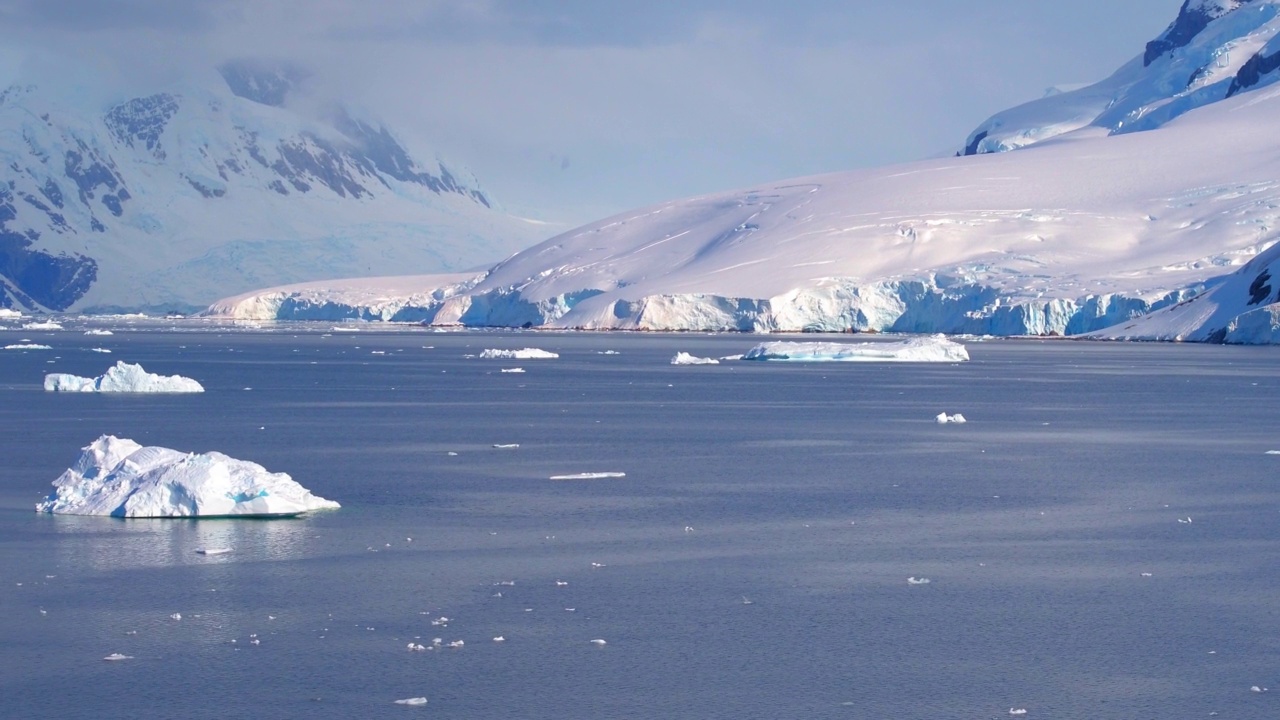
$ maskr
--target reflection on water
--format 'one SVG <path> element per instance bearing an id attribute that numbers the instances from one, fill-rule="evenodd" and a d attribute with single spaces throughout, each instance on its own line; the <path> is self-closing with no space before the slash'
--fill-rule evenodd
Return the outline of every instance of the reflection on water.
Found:
<path id="1" fill-rule="evenodd" d="M 265 520 L 239 519 L 124 519 L 82 516 L 54 515 L 48 519 L 55 530 L 60 562 L 68 566 L 101 571 L 164 567 L 198 564 L 295 560 L 305 556 L 308 540 L 315 535 L 315 528 L 306 518 Z M 200 554 L 199 550 L 231 548 L 230 554 Z"/>

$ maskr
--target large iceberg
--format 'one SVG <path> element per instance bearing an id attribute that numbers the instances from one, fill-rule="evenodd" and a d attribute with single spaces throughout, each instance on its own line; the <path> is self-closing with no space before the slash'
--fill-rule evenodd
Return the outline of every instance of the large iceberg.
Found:
<path id="1" fill-rule="evenodd" d="M 523 349 L 510 350 L 504 349 L 485 349 L 478 357 L 485 359 L 555 359 L 560 356 L 556 353 L 536 348 L 525 348 Z"/>
<path id="2" fill-rule="evenodd" d="M 796 361 L 926 362 L 949 363 L 967 361 L 969 356 L 965 347 L 940 334 L 897 342 L 838 343 L 826 342 L 766 342 L 755 346 L 744 355 L 743 360 Z"/>
<path id="3" fill-rule="evenodd" d="M 162 447 L 145 447 L 131 440 L 104 435 L 85 447 L 73 465 L 54 481 L 55 492 L 35 507 L 38 512 L 60 514 L 147 518 L 176 517 L 288 517 L 315 510 L 339 508 L 339 504 L 314 495 L 284 473 L 271 473 L 260 465 L 214 452 L 199 454 L 182 452 Z"/>
<path id="4" fill-rule="evenodd" d="M 204 388 L 196 380 L 178 375 L 164 376 L 147 372 L 141 365 L 120 361 L 102 375 L 90 378 L 61 373 L 47 374 L 44 381 L 44 390 L 49 391 L 82 392 L 157 393 L 195 393 L 204 392 Z"/>

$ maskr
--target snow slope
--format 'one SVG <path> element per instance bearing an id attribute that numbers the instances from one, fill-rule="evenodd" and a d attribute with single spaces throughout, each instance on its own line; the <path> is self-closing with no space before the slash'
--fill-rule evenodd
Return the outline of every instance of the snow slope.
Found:
<path id="1" fill-rule="evenodd" d="M 425 272 L 455 271 L 494 261 L 549 235 L 546 227 L 502 213 L 469 174 L 436 161 L 419 161 L 386 127 L 336 103 L 305 95 L 301 72 L 288 67 L 241 61 L 138 98 L 124 93 L 107 102 L 92 99 L 66 78 L 37 78 L 0 89 L 0 155 L 8 182 L 0 185 L 0 305 L 30 310 L 198 309 L 226 294 L 274 284 L 415 269 Z M 113 95 L 108 87 L 93 97 Z"/>
<path id="2" fill-rule="evenodd" d="M 439 324 L 653 330 L 832 331 L 860 330 L 994 334 L 1074 334 L 1098 330 L 1183 301 L 1224 282 L 1224 277 L 1273 245 L 1280 212 L 1280 139 L 1274 131 L 1280 97 L 1269 83 L 1278 72 L 1265 62 L 1280 0 L 1190 2 L 1146 57 L 1136 60 L 1143 82 L 1124 86 L 1146 116 L 1181 102 L 1182 85 L 1164 86 L 1151 73 L 1177 76 L 1171 65 L 1214 48 L 1231 47 L 1202 78 L 1215 77 L 1220 92 L 1190 112 L 1168 113 L 1142 133 L 1075 125 L 1063 94 L 1035 110 L 1065 131 L 1020 150 L 796 179 L 656 205 L 593 223 L 526 249 L 475 278 L 382 278 L 275 288 L 220 301 L 212 314 L 255 319 L 410 319 Z M 1255 82 L 1243 83 L 1250 62 L 1258 74 Z"/>

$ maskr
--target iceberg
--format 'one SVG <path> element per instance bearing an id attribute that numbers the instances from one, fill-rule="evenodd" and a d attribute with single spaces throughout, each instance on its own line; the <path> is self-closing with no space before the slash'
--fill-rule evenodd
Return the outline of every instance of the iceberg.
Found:
<path id="1" fill-rule="evenodd" d="M 0 308 L 0 319 L 19 319 L 23 314 L 19 311 L 7 308 Z"/>
<path id="2" fill-rule="evenodd" d="M 104 329 L 89 329 L 84 332 L 84 335 L 89 336 L 110 336 L 114 334 L 113 331 Z"/>
<path id="3" fill-rule="evenodd" d="M 23 329 L 32 330 L 62 330 L 63 326 L 57 322 L 49 321 L 37 321 L 23 324 Z"/>
<path id="4" fill-rule="evenodd" d="M 719 359 L 698 357 L 685 352 L 679 352 L 671 359 L 670 364 L 675 365 L 704 365 L 719 364 Z"/>
<path id="5" fill-rule="evenodd" d="M 41 344 L 23 343 L 13 344 L 4 346 L 4 349 L 9 350 L 48 350 L 52 349 L 51 346 Z"/>
<path id="6" fill-rule="evenodd" d="M 35 507 L 38 513 L 144 518 L 187 517 L 289 517 L 316 510 L 339 508 L 338 503 L 316 496 L 283 473 L 271 473 L 260 465 L 215 452 L 195 454 L 155 446 L 145 447 L 129 439 L 104 435 L 85 447 L 72 466 L 52 482 L 56 491 Z"/>
<path id="7" fill-rule="evenodd" d="M 535 348 L 525 348 L 516 350 L 492 349 L 486 349 L 478 356 L 483 359 L 557 359 L 559 354 Z"/>
<path id="8" fill-rule="evenodd" d="M 968 361 L 969 356 L 964 346 L 948 339 L 941 334 L 898 342 L 836 343 L 828 342 L 766 342 L 755 346 L 743 356 L 743 360 L 771 361 L 924 362 L 949 363 Z"/>
<path id="9" fill-rule="evenodd" d="M 411 698 L 407 698 L 393 701 L 396 704 L 410 706 L 417 706 L 426 705 L 429 700 L 425 697 L 415 697 Z"/>
<path id="10" fill-rule="evenodd" d="M 939 424 L 946 424 L 950 423 L 955 424 L 963 424 L 967 422 L 966 418 L 962 414 L 958 413 L 950 415 L 944 412 L 936 416 L 935 420 Z"/>
<path id="11" fill-rule="evenodd" d="M 179 375 L 165 376 L 149 373 L 143 369 L 141 365 L 120 361 L 102 375 L 92 378 L 81 377 L 69 374 L 57 373 L 45 375 L 44 386 L 45 391 L 82 392 L 157 393 L 197 393 L 205 391 L 199 382 Z"/>

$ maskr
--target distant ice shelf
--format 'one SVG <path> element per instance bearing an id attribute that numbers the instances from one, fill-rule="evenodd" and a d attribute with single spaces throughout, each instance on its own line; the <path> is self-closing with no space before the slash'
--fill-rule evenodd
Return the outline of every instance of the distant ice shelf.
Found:
<path id="1" fill-rule="evenodd" d="M 164 376 L 147 372 L 141 365 L 120 361 L 102 375 L 90 378 L 61 373 L 47 374 L 44 380 L 44 389 L 48 391 L 75 392 L 156 393 L 204 393 L 204 388 L 198 381 L 178 375 Z"/>
<path id="2" fill-rule="evenodd" d="M 53 482 L 55 492 L 36 506 L 37 512 L 73 515 L 91 515 L 136 518 L 225 517 L 287 517 L 318 510 L 339 508 L 339 504 L 314 495 L 284 473 L 271 473 L 260 465 L 215 452 L 195 454 L 154 446 L 148 448 L 128 439 L 105 435 L 86 446 L 71 467 Z"/>

